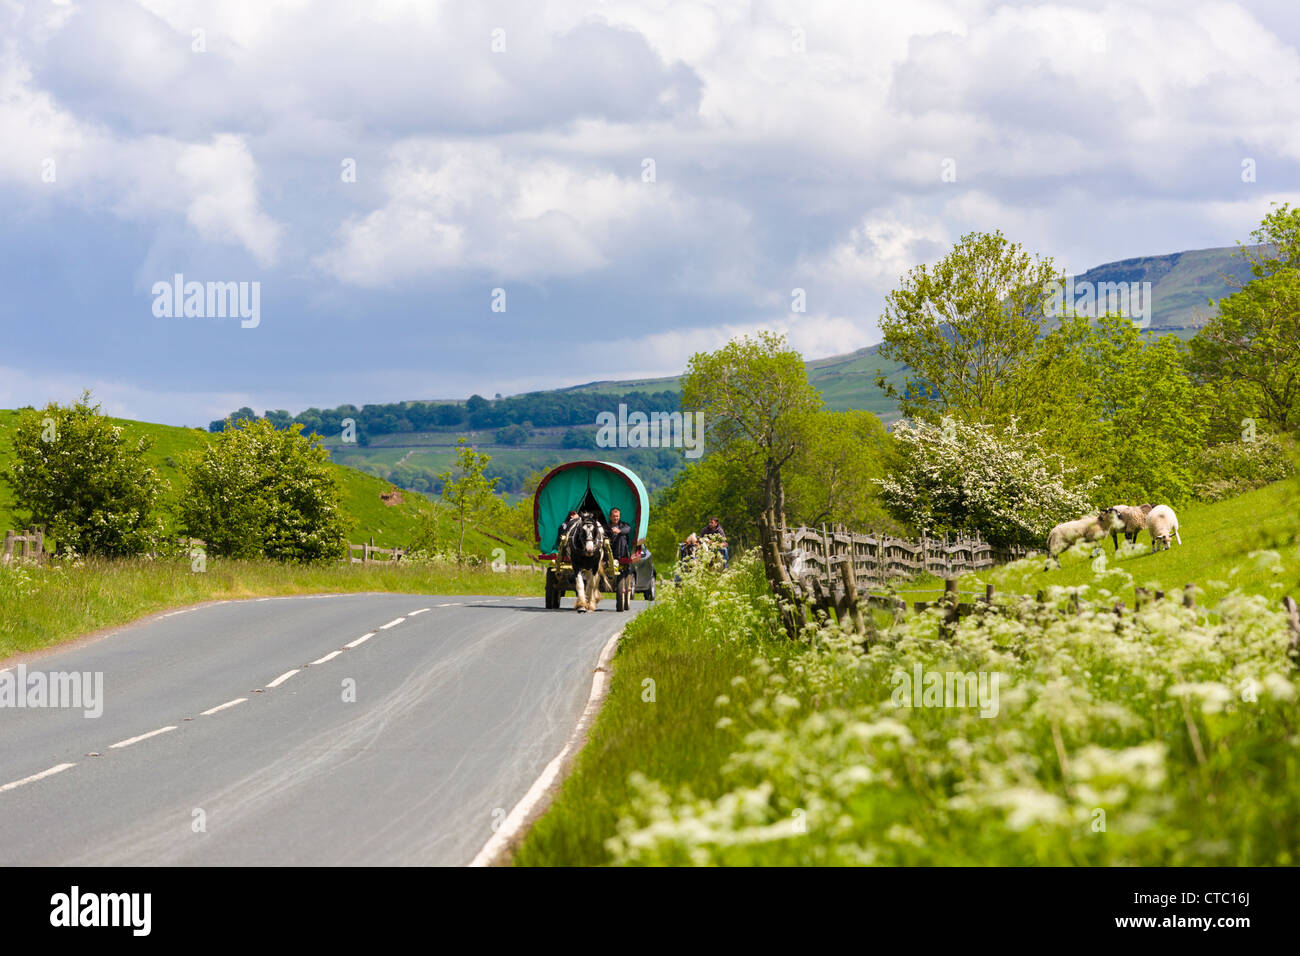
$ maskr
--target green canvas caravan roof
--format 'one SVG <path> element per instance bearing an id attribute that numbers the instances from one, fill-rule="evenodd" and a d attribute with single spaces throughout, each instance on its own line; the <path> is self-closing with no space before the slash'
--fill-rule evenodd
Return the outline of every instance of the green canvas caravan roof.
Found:
<path id="1" fill-rule="evenodd" d="M 648 496 L 644 485 L 635 473 L 616 463 L 600 461 L 575 461 L 555 467 L 539 482 L 534 501 L 534 521 L 540 554 L 555 554 L 558 529 L 571 511 L 594 505 L 606 521 L 612 507 L 620 508 L 622 518 L 633 530 L 633 545 L 643 543 L 647 534 L 649 510 Z"/>

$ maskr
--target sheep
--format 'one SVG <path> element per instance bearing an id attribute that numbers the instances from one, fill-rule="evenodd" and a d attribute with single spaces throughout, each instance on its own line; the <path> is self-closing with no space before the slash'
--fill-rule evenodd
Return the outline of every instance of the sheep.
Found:
<path id="1" fill-rule="evenodd" d="M 1053 559 L 1059 568 L 1059 554 L 1080 540 L 1091 542 L 1103 540 L 1106 534 L 1117 530 L 1124 525 L 1113 507 L 1109 507 L 1096 514 L 1059 524 L 1052 529 L 1048 537 L 1049 560 L 1044 570 L 1051 569 Z"/>
<path id="2" fill-rule="evenodd" d="M 1118 534 L 1123 533 L 1127 542 L 1135 543 L 1139 533 L 1146 527 L 1147 516 L 1153 507 L 1152 503 L 1136 506 L 1128 506 L 1122 505 L 1112 506 L 1122 522 L 1122 528 L 1112 528 L 1111 533 L 1116 552 L 1118 551 Z"/>
<path id="3" fill-rule="evenodd" d="M 1160 550 L 1159 545 L 1163 544 L 1163 549 L 1169 549 L 1171 536 L 1181 545 L 1178 520 L 1174 510 L 1166 505 L 1158 505 L 1151 510 L 1147 517 L 1146 527 L 1152 538 L 1152 551 Z"/>

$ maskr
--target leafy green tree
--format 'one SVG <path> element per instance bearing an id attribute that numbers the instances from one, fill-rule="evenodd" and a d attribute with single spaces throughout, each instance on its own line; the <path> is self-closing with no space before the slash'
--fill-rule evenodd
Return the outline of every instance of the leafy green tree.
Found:
<path id="1" fill-rule="evenodd" d="M 1096 478 L 1079 479 L 1059 455 L 1043 452 L 1038 433 L 1021 433 L 1014 423 L 1006 427 L 980 423 L 965 423 L 950 417 L 938 422 L 902 423 L 893 433 L 901 452 L 901 465 L 879 483 L 885 500 L 899 519 L 931 534 L 978 531 L 993 545 L 1041 545 L 1051 528 L 1062 520 L 1078 517 L 1091 509 Z"/>
<path id="2" fill-rule="evenodd" d="M 656 559 L 669 563 L 676 558 L 678 545 L 692 532 L 698 532 L 712 515 L 718 516 L 734 552 L 741 547 L 758 539 L 759 529 L 757 517 L 763 510 L 763 487 L 756 481 L 750 461 L 757 453 L 728 455 L 709 454 L 678 473 L 670 484 L 659 491 L 651 503 L 651 516 L 647 542 Z"/>
<path id="3" fill-rule="evenodd" d="M 500 444 L 521 445 L 526 443 L 531 436 L 531 428 L 517 423 L 498 429 L 495 435 L 496 442 Z"/>
<path id="4" fill-rule="evenodd" d="M 901 287 L 888 295 L 880 326 L 883 337 L 880 356 L 904 363 L 908 371 L 901 390 L 878 371 L 875 383 L 897 401 L 905 417 L 933 420 L 946 413 L 965 420 L 1003 420 L 1020 412 L 1032 394 L 1032 385 L 1021 372 L 1032 362 L 1035 344 L 1048 325 L 1052 283 L 1061 281 L 1050 258 L 1038 260 L 997 232 L 967 234 L 932 268 L 920 264 L 909 273 Z"/>
<path id="5" fill-rule="evenodd" d="M 232 422 L 203 449 L 191 454 L 182 468 L 186 484 L 179 509 L 185 533 L 204 540 L 210 553 L 230 557 L 266 557 L 278 560 L 304 562 L 336 558 L 343 554 L 349 527 L 341 506 L 342 493 L 318 436 L 303 437 L 299 423 L 278 431 L 270 421 L 263 419 Z"/>
<path id="6" fill-rule="evenodd" d="M 782 471 L 806 445 L 813 415 L 823 407 L 822 397 L 808 381 L 801 354 L 786 345 L 785 336 L 761 330 L 756 336 L 733 340 L 717 352 L 693 354 L 682 382 L 682 410 L 704 412 L 707 452 L 745 462 L 762 478 L 762 507 L 771 528 L 785 526 L 785 490 Z"/>
<path id="7" fill-rule="evenodd" d="M 903 530 L 885 507 L 875 480 L 883 477 L 894 454 L 894 443 L 878 417 L 867 411 L 852 410 L 843 412 L 821 411 L 812 420 L 807 444 L 793 462 L 788 483 L 789 491 L 790 521 L 812 527 L 823 523 L 842 524 L 855 530 L 878 529 L 898 532 Z"/>
<path id="8" fill-rule="evenodd" d="M 1190 367 L 1198 380 L 1208 385 L 1217 398 L 1216 410 L 1229 412 L 1228 421 L 1219 427 L 1230 435 L 1240 430 L 1243 417 L 1258 417 L 1274 431 L 1286 432 L 1300 426 L 1300 269 L 1282 265 L 1269 274 L 1250 282 L 1233 294 L 1219 301 L 1218 314 L 1207 321 L 1190 343 Z"/>
<path id="9" fill-rule="evenodd" d="M 499 478 L 487 479 L 485 472 L 492 456 L 477 451 L 466 444 L 465 438 L 461 436 L 458 440 L 457 463 L 453 469 L 444 472 L 439 476 L 442 483 L 442 499 L 451 510 L 452 515 L 459 528 L 457 551 L 458 560 L 462 556 L 466 527 L 492 516 L 495 500 L 494 491 Z"/>
<path id="10" fill-rule="evenodd" d="M 19 509 L 29 512 L 32 524 L 44 527 L 60 549 L 91 555 L 127 555 L 150 550 L 163 531 L 155 510 L 162 483 L 155 469 L 146 463 L 145 454 L 153 443 L 147 435 L 130 442 L 124 430 L 99 414 L 100 404 L 91 405 L 91 393 L 87 390 L 76 403 L 67 408 L 51 402 L 42 410 L 25 409 L 20 413 L 13 437 L 14 456 L 7 478 Z"/>
<path id="11" fill-rule="evenodd" d="M 1034 365 L 1025 373 L 1039 388 L 1017 420 L 1022 429 L 1039 432 L 1043 446 L 1058 451 L 1067 463 L 1098 479 L 1096 495 L 1110 503 L 1164 502 L 1176 504 L 1190 497 L 1195 471 L 1195 455 L 1190 451 L 1204 445 L 1207 420 L 1204 395 L 1188 375 L 1181 343 L 1172 334 L 1146 340 L 1133 322 L 1121 316 L 1107 315 L 1093 321 L 1085 316 L 1068 317 L 1041 342 Z"/>

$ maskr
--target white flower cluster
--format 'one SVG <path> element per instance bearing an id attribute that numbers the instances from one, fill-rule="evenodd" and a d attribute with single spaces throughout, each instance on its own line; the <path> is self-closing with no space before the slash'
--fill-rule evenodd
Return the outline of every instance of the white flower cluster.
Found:
<path id="1" fill-rule="evenodd" d="M 972 424 L 946 419 L 941 424 L 901 422 L 893 433 L 903 455 L 905 467 L 883 479 L 877 479 L 885 503 L 897 514 L 918 527 L 933 531 L 978 531 L 995 544 L 1039 544 L 1055 524 L 1065 519 L 1077 517 L 1091 509 L 1090 493 L 1100 479 L 1096 477 L 1077 480 L 1056 455 L 1044 455 L 1037 446 L 1038 433 L 1019 433 L 1014 422 L 1003 431 L 986 424 Z"/>
<path id="2" fill-rule="evenodd" d="M 1283 864 L 1300 860 L 1300 736 L 1293 711 L 1298 690 L 1284 617 L 1264 598 L 1234 592 L 1210 611 L 1167 600 L 1118 617 L 1110 610 L 1117 596 L 1103 589 L 1050 588 L 1046 611 L 1030 598 L 1006 613 L 963 618 L 951 640 L 940 640 L 938 613 L 913 614 L 866 651 L 832 625 L 816 629 L 798 650 L 777 638 L 770 602 L 745 589 L 744 569 L 711 581 L 707 603 L 691 579 L 669 601 L 683 642 L 751 641 L 757 653 L 716 700 L 717 732 L 734 738 L 734 751 L 717 779 L 699 783 L 713 795 L 670 791 L 640 775 L 633 782 L 634 797 L 606 848 L 622 864 L 1092 864 L 1096 865 Z M 893 701 L 891 676 L 919 664 L 928 671 L 995 672 L 1003 677 L 998 713 L 986 718 L 978 708 L 900 707 Z"/>

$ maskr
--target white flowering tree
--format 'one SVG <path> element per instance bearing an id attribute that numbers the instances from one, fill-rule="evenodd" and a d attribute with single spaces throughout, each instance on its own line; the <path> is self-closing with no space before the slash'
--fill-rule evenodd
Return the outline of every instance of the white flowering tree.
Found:
<path id="1" fill-rule="evenodd" d="M 977 531 L 991 543 L 1004 546 L 1041 544 L 1052 527 L 1060 521 L 1081 516 L 1093 507 L 1089 497 L 1099 478 L 1079 479 L 1058 455 L 1044 454 L 1035 443 L 1039 433 L 1020 433 L 1014 421 L 1004 428 L 946 418 L 938 424 L 902 422 L 893 433 L 903 460 L 900 468 L 878 482 L 886 504 L 897 517 L 931 533 Z"/>

